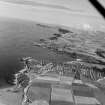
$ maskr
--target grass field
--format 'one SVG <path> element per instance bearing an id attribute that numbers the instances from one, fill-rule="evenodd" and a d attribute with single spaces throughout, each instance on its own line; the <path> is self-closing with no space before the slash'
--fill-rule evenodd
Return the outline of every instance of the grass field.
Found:
<path id="1" fill-rule="evenodd" d="M 34 103 L 32 105 L 37 101 L 44 100 L 49 103 L 51 103 L 48 105 L 75 105 L 73 99 L 73 95 L 74 97 L 75 101 L 77 104 L 78 105 L 96 105 L 95 103 L 97 103 L 97 105 L 103 105 L 105 104 L 105 94 L 98 88 L 93 88 L 78 82 L 77 81 L 71 85 L 66 84 L 61 82 L 52 82 L 45 80 L 47 81 L 37 80 L 39 81 L 34 81 L 31 85 L 27 93 L 28 98 L 32 100 L 31 101 Z M 15 93 L 16 92 L 6 91 L 10 88 L 0 89 L 0 99 L 1 103 L 5 104 L 6 105 L 21 105 L 22 99 L 22 91 L 20 90 L 19 92 Z M 73 94 L 72 93 L 73 91 Z"/>

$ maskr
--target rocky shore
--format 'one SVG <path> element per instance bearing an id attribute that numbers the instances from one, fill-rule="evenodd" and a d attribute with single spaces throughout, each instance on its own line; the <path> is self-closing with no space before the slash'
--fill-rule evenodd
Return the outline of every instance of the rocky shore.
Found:
<path id="1" fill-rule="evenodd" d="M 93 65 L 99 69 L 101 70 L 99 71 L 104 71 L 105 60 L 104 57 L 105 53 L 104 49 L 105 49 L 104 45 L 105 43 L 104 44 L 105 36 L 104 38 L 105 33 L 104 32 L 94 31 L 96 32 L 92 31 L 90 32 L 81 30 L 73 31 L 68 30 L 60 28 L 59 27 L 59 32 L 54 34 L 53 33 L 53 37 L 50 37 L 46 39 L 40 39 L 40 41 L 38 42 L 34 42 L 33 44 L 34 46 L 38 46 L 44 48 L 46 48 L 60 54 L 65 54 L 69 56 L 67 57 L 73 57 L 75 59 L 82 59 L 83 62 L 88 63 L 88 64 L 93 66 Z"/>
<path id="2" fill-rule="evenodd" d="M 22 90 L 23 96 L 24 96 L 22 101 L 22 105 L 31 105 L 32 102 L 32 105 L 33 105 L 35 99 L 36 101 L 41 102 L 41 100 L 36 100 L 37 97 L 36 98 L 37 93 L 34 97 L 34 93 L 28 93 L 28 91 L 31 92 L 31 91 L 36 92 L 35 88 L 38 86 L 41 88 L 46 87 L 48 84 L 48 88 L 49 86 L 53 86 L 55 84 L 59 86 L 60 89 L 61 84 L 66 88 L 71 84 L 73 84 L 73 81 L 78 80 L 82 81 L 84 84 L 88 84 L 90 86 L 95 86 L 104 90 L 105 87 L 104 84 L 99 81 L 99 79 L 104 79 L 105 75 L 104 72 L 98 71 L 100 70 L 93 69 L 93 67 L 87 64 L 80 59 L 77 59 L 74 61 L 63 62 L 62 64 L 55 64 L 51 62 L 51 63 L 44 64 L 35 59 L 31 57 L 25 57 L 27 58 L 23 58 L 22 60 L 25 65 L 25 68 L 21 70 L 20 71 L 20 72 L 15 75 L 16 78 L 14 84 L 15 82 L 16 86 L 14 89 L 18 89 L 23 88 L 23 92 Z M 15 92 L 18 90 L 12 90 Z M 49 105 L 47 102 L 45 105 Z M 33 89 L 30 88 L 33 87 Z M 41 91 L 39 88 L 38 92 L 39 90 Z M 40 99 L 40 97 L 38 98 Z M 42 101 L 44 101 L 43 99 Z"/>

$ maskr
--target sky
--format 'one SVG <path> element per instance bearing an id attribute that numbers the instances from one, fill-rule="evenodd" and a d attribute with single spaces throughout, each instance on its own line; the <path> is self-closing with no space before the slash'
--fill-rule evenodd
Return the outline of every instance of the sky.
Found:
<path id="1" fill-rule="evenodd" d="M 105 28 L 105 21 L 102 17 L 94 8 L 88 1 L 89 0 L 0 0 L 0 17 L 15 18 L 27 20 L 29 20 L 46 23 L 53 24 L 57 24 L 66 26 L 70 27 L 74 27 L 88 29 L 93 29 L 98 30 L 96 29 L 104 30 Z M 105 4 L 105 0 L 99 0 L 103 5 Z"/>

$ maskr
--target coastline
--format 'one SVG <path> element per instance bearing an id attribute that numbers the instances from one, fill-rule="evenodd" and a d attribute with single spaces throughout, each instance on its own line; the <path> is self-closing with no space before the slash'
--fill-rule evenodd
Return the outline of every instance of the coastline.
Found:
<path id="1" fill-rule="evenodd" d="M 50 7 L 38 6 L 34 7 L 27 5 L 26 6 L 22 5 L 9 3 L 3 2 L 0 1 L 1 10 L 0 11 L 1 12 L 0 17 L 0 23 L 4 18 L 5 24 L 3 30 L 1 29 L 0 31 L 2 32 L 6 30 L 7 33 L 1 33 L 1 40 L 4 38 L 4 40 L 2 40 L 6 42 L 6 46 L 3 42 L 0 44 L 2 46 L 4 53 L 1 49 L 1 53 L 3 53 L 5 57 L 4 51 L 5 52 L 9 50 L 9 54 L 6 53 L 6 59 L 4 56 L 4 65 L 2 66 L 7 66 L 8 70 L 10 69 L 11 70 L 12 69 L 11 65 L 13 65 L 14 61 L 16 60 L 16 61 L 15 64 L 18 60 L 16 59 L 24 56 L 31 56 L 39 60 L 39 59 L 49 59 L 49 61 L 58 59 L 62 61 L 65 60 L 69 61 L 73 59 L 70 54 L 71 52 L 68 51 L 69 56 L 64 56 L 62 57 L 63 54 L 61 54 L 61 55 L 55 52 L 50 49 L 39 48 L 35 46 L 33 48 L 32 42 L 37 40 L 38 39 L 50 36 L 50 35 L 54 37 L 53 35 L 58 33 L 58 29 L 62 28 L 65 29 L 69 30 L 70 31 L 75 33 L 73 34 L 77 34 L 76 31 L 78 32 L 83 31 L 87 32 L 86 35 L 90 34 L 89 33 L 89 32 L 94 31 L 93 33 L 95 34 L 96 29 L 100 29 L 97 31 L 104 31 L 105 27 L 102 28 L 101 25 L 104 26 L 104 21 L 100 21 L 101 18 L 97 18 L 96 16 L 96 20 L 94 15 L 93 17 L 87 16 L 83 16 L 83 21 L 81 17 L 83 15 L 79 15 L 75 13 L 67 12 L 55 9 L 53 11 Z M 4 88 L 1 87 L 0 92 L 0 99 L 1 103 L 3 101 L 6 103 L 4 104 L 0 103 L 0 105 L 8 105 L 8 103 L 11 105 L 21 105 L 18 103 L 21 103 L 21 91 L 18 93 L 12 93 L 5 91 L 10 87 L 8 86 Z M 100 93 L 100 98 L 103 97 L 105 97 L 105 95 L 104 95 Z M 91 28 L 90 25 L 96 26 L 95 29 Z M 12 58 L 13 56 L 15 59 L 15 60 L 9 59 L 8 58 L 8 57 Z M 48 79 L 50 78 L 46 78 L 43 77 L 38 79 Z M 83 29 L 83 24 L 86 23 L 84 28 Z M 5 22 L 9 20 L 9 26 L 8 23 Z M 80 19 L 76 20 L 78 16 L 79 18 Z M 88 18 L 92 19 L 93 20 L 88 20 Z M 8 61 L 6 63 L 5 61 L 8 59 Z M 11 63 L 10 66 L 8 63 L 10 62 Z M 74 42 L 76 42 L 75 39 L 74 37 Z M 97 22 L 94 24 L 95 20 Z M 68 33 L 71 35 L 72 35 L 72 33 Z M 3 34 L 7 36 L 2 36 Z M 29 22 L 30 23 L 25 23 L 25 22 Z M 9 10 L 9 14 L 8 16 L 8 12 Z M 10 29 L 7 27 L 11 27 Z M 16 12 L 16 15 L 12 15 L 15 14 Z M 15 21 L 12 23 L 10 22 Z M 82 56 L 77 56 L 79 57 L 83 56 L 81 55 Z M 3 10 L 4 12 L 4 13 L 2 12 Z M 81 22 L 80 23 L 80 24 L 77 23 Z M 96 25 L 100 24 L 99 25 L 99 26 Z M 15 34 L 16 36 L 16 37 L 14 36 Z M 78 42 L 77 45 L 79 45 Z M 6 49 L 8 48 L 10 48 L 10 49 Z M 13 53 L 13 54 L 11 53 L 12 51 Z M 104 81 L 103 79 L 102 83 Z M 74 20 L 72 19 L 75 18 Z M 5 27 L 6 24 L 6 29 Z M 22 39 L 24 40 L 19 40 Z M 65 42 L 60 42 L 63 43 Z M 88 54 L 87 57 L 88 59 Z M 86 17 L 86 21 L 85 19 Z M 22 22 L 23 20 L 23 24 Z M 92 25 L 91 23 L 92 21 Z M 101 30 L 100 28 L 101 26 Z M 13 39 L 13 43 L 12 41 Z"/>

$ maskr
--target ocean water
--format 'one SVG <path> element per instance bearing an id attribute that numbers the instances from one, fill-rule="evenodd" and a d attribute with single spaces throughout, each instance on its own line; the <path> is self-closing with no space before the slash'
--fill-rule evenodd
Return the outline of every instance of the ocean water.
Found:
<path id="1" fill-rule="evenodd" d="M 38 41 L 41 38 L 46 38 L 53 35 L 53 34 L 58 32 L 57 28 L 51 27 L 53 28 L 45 27 L 41 27 L 35 23 L 33 22 L 26 21 L 15 19 L 14 19 L 4 18 L 6 19 L 0 18 L 0 80 L 1 78 L 0 86 L 2 86 L 2 81 L 6 83 L 6 84 L 11 83 L 12 78 L 13 80 L 13 76 L 12 74 L 16 73 L 18 71 L 23 68 L 23 67 L 19 60 L 20 60 L 21 57 L 30 56 L 31 56 L 38 60 L 42 60 L 42 59 L 50 62 L 51 61 L 59 61 L 68 60 L 72 59 L 67 57 L 69 56 L 63 55 L 59 55 L 55 53 L 48 50 L 49 49 L 44 49 L 39 47 L 33 46 L 32 45 L 34 41 Z"/>

